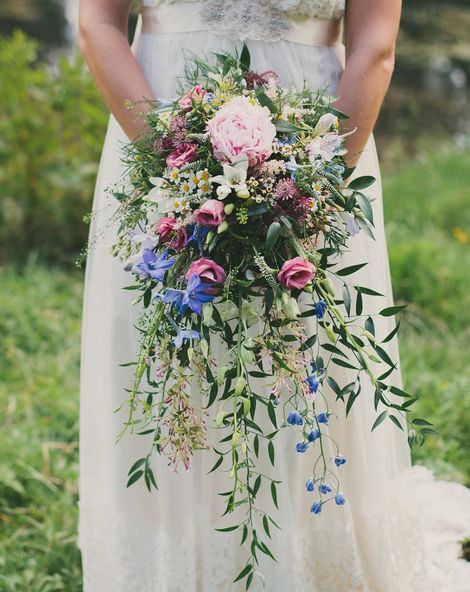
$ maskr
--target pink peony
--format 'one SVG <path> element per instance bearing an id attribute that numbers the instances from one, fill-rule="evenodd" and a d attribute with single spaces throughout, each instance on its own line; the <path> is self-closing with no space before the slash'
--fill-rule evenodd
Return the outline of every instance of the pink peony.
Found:
<path id="1" fill-rule="evenodd" d="M 316 267 L 310 262 L 305 260 L 300 257 L 296 257 L 287 261 L 285 261 L 278 275 L 278 279 L 281 285 L 287 289 L 302 289 L 314 276 L 316 272 Z"/>
<path id="2" fill-rule="evenodd" d="M 244 154 L 248 159 L 249 165 L 253 167 L 266 161 L 272 153 L 272 144 L 276 134 L 276 128 L 272 122 L 271 115 L 267 107 L 262 107 L 258 104 L 252 104 L 246 96 L 238 96 L 233 98 L 219 109 L 214 117 L 208 122 L 207 127 L 213 147 L 213 151 L 215 158 L 222 162 L 228 162 L 232 163 L 240 160 L 240 155 Z"/>
<path id="3" fill-rule="evenodd" d="M 196 85 L 181 98 L 179 102 L 180 107 L 185 111 L 191 111 L 193 101 L 200 100 L 204 97 L 207 92 L 201 85 Z"/>
<path id="4" fill-rule="evenodd" d="M 197 222 L 203 226 L 210 227 L 216 227 L 220 225 L 225 218 L 224 205 L 220 200 L 210 199 L 203 203 L 199 209 L 195 211 L 195 217 Z"/>
<path id="5" fill-rule="evenodd" d="M 166 163 L 169 168 L 177 168 L 187 163 L 193 162 L 197 156 L 197 144 L 185 144 L 173 150 L 166 158 Z"/>
<path id="6" fill-rule="evenodd" d="M 205 258 L 201 258 L 191 264 L 186 274 L 187 281 L 193 275 L 199 275 L 203 281 L 207 283 L 221 283 L 225 280 L 226 274 L 223 268 L 212 260 Z"/>
<path id="7" fill-rule="evenodd" d="M 163 217 L 156 225 L 157 232 L 160 236 L 162 242 L 170 245 L 174 250 L 179 251 L 183 249 L 187 245 L 188 239 L 187 230 L 183 227 L 177 228 L 178 224 L 172 217 Z"/>

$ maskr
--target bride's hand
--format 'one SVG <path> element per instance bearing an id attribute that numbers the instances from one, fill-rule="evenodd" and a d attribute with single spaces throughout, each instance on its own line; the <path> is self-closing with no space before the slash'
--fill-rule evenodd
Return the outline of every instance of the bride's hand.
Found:
<path id="1" fill-rule="evenodd" d="M 401 12 L 401 0 L 348 0 L 346 4 L 345 27 L 346 66 L 341 78 L 337 92 L 338 99 L 336 106 L 351 117 L 342 124 L 344 131 L 357 128 L 357 131 L 348 138 L 348 149 L 347 162 L 349 166 L 355 166 L 373 129 L 384 98 L 389 86 L 394 67 L 395 47 Z"/>
<path id="2" fill-rule="evenodd" d="M 129 46 L 127 34 L 128 18 L 132 0 L 80 0 L 80 48 L 96 82 L 101 95 L 129 138 L 133 139 L 143 132 L 143 123 L 138 111 L 145 111 L 153 98 L 153 94 Z M 139 104 L 138 110 L 126 108 L 127 101 Z"/>

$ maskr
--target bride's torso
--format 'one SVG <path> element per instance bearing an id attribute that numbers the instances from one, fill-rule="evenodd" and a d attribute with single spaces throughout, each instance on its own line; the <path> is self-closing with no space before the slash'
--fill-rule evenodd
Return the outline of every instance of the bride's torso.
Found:
<path id="1" fill-rule="evenodd" d="M 137 45 L 137 55 L 142 68 L 156 95 L 168 97 L 175 95 L 178 80 L 184 73 L 184 56 L 189 54 L 208 55 L 212 52 L 233 50 L 240 47 L 243 40 L 248 44 L 252 57 L 252 67 L 257 70 L 277 70 L 284 84 L 301 86 L 305 82 L 315 88 L 327 88 L 334 93 L 342 69 L 343 53 L 341 42 L 341 21 L 345 8 L 345 0 L 156 0 L 141 0 L 142 32 Z"/>

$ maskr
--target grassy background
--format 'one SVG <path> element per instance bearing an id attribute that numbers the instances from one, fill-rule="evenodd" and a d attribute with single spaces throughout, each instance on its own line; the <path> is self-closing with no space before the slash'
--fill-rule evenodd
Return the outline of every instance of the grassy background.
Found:
<path id="1" fill-rule="evenodd" d="M 42 267 L 31 260 L 22 272 L 9 268 L 1 268 L 0 371 L 3 380 L 0 389 L 0 411 L 3 439 L 0 455 L 0 592 L 25 592 L 77 591 L 81 589 L 80 560 L 76 547 L 78 402 L 78 365 L 82 278 L 81 273 Z M 439 476 L 470 483 L 470 468 L 465 450 L 469 449 L 470 400 L 467 396 L 470 384 L 466 345 L 470 336 L 470 235 L 470 180 L 469 153 L 442 149 L 396 170 L 384 171 L 384 183 L 387 227 L 396 301 L 410 303 L 402 324 L 401 354 L 406 386 L 421 397 L 418 406 L 420 414 L 434 422 L 441 433 L 415 452 L 415 459 L 432 467 Z"/>

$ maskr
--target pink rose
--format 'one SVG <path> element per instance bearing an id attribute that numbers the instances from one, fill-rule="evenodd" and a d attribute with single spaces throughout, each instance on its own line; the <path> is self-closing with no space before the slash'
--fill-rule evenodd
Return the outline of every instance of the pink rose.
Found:
<path id="1" fill-rule="evenodd" d="M 240 155 L 244 154 L 248 159 L 249 165 L 253 167 L 266 161 L 272 153 L 272 144 L 276 134 L 276 129 L 272 121 L 269 109 L 258 104 L 252 104 L 246 96 L 238 96 L 233 98 L 219 109 L 216 114 L 207 124 L 207 131 L 209 132 L 215 158 L 222 162 L 235 162 L 240 159 Z"/>
<path id="2" fill-rule="evenodd" d="M 183 227 L 177 227 L 178 223 L 172 217 L 165 217 L 157 222 L 156 229 L 162 242 L 167 244 L 177 251 L 181 250 L 187 245 L 188 237 L 186 229 Z"/>
<path id="3" fill-rule="evenodd" d="M 225 218 L 224 205 L 220 200 L 210 199 L 203 203 L 199 209 L 195 211 L 195 217 L 197 222 L 203 226 L 210 227 L 216 227 L 220 225 Z"/>
<path id="4" fill-rule="evenodd" d="M 193 275 L 197 275 L 201 277 L 201 279 L 207 283 L 221 283 L 225 280 L 226 274 L 223 268 L 212 260 L 205 258 L 201 258 L 191 264 L 186 274 L 187 281 Z"/>
<path id="5" fill-rule="evenodd" d="M 179 147 L 174 150 L 168 155 L 166 159 L 166 163 L 169 168 L 177 168 L 187 163 L 192 162 L 196 160 L 197 154 L 197 144 L 186 144 L 180 147 Z"/>
<path id="6" fill-rule="evenodd" d="M 316 272 L 316 267 L 310 262 L 305 260 L 300 257 L 296 257 L 287 261 L 285 261 L 278 275 L 278 279 L 281 285 L 289 290 L 294 289 L 302 289 L 314 276 Z"/>
<path id="7" fill-rule="evenodd" d="M 179 104 L 181 108 L 185 111 L 191 111 L 193 101 L 202 100 L 207 92 L 201 85 L 196 85 L 180 99 Z"/>

